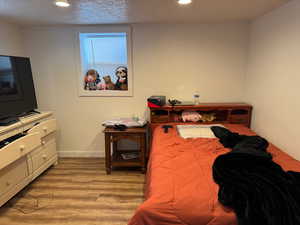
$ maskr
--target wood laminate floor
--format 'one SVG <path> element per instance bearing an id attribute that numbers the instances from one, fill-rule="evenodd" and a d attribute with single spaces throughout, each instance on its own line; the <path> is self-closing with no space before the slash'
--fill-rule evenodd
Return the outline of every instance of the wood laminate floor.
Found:
<path id="1" fill-rule="evenodd" d="M 144 175 L 137 171 L 112 171 L 112 175 L 106 175 L 105 170 L 105 163 L 104 159 L 77 159 L 65 158 L 59 160 L 59 164 L 49 169 L 11 200 L 0 208 L 0 225 L 126 225 L 137 207 L 143 201 Z"/>

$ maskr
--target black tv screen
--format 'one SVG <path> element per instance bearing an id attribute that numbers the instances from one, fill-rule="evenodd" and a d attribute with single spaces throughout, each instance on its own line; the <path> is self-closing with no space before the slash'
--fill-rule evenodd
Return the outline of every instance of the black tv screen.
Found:
<path id="1" fill-rule="evenodd" d="M 29 112 L 37 108 L 37 104 L 34 87 L 31 68 L 30 59 L 25 57 L 3 56 L 0 55 L 0 119 L 12 116 L 16 116 L 25 113 Z"/>

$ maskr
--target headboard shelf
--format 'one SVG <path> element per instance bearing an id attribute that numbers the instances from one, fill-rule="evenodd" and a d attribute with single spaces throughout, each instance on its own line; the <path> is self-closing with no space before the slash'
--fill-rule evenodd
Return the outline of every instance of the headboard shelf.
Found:
<path id="1" fill-rule="evenodd" d="M 203 122 L 201 121 L 197 123 L 204 124 L 217 123 L 225 123 L 242 124 L 250 128 L 252 111 L 252 106 L 248 104 L 244 103 L 204 103 L 199 105 L 179 106 L 175 106 L 167 105 L 157 108 L 150 108 L 150 119 L 152 124 L 165 123 L 182 122 L 181 117 L 181 113 L 184 111 L 196 111 L 201 114 L 205 114 L 212 113 L 217 117 L 211 122 Z"/>

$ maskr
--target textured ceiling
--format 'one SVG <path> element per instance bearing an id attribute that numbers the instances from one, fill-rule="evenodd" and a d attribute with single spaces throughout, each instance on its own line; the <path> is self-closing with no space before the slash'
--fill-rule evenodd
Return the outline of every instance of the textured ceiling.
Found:
<path id="1" fill-rule="evenodd" d="M 191 5 L 184 6 L 178 5 L 176 0 L 69 0 L 71 7 L 67 8 L 58 8 L 53 3 L 54 0 L 0 0 L 0 18 L 14 22 L 26 25 L 63 24 L 99 24 L 122 23 L 172 23 L 199 22 L 206 23 L 236 21 L 248 21 L 266 13 L 288 1 L 289 0 L 194 0 Z"/>

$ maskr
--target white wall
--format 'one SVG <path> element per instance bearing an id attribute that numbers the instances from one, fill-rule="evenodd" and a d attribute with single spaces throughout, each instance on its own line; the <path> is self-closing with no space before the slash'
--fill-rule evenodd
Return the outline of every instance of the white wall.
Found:
<path id="1" fill-rule="evenodd" d="M 0 20 L 0 55 L 9 55 L 20 56 L 24 56 L 24 52 L 23 39 L 21 31 L 17 25 L 11 24 Z"/>
<path id="2" fill-rule="evenodd" d="M 54 111 L 60 126 L 59 152 L 62 156 L 104 156 L 104 140 L 102 132 L 101 122 L 106 119 L 137 114 L 142 115 L 146 109 L 146 98 L 155 94 L 160 94 L 184 100 L 192 100 L 192 96 L 195 91 L 200 92 L 202 102 L 225 102 L 242 101 L 244 85 L 248 37 L 248 24 L 201 25 L 197 24 L 183 25 L 154 25 L 133 25 L 134 97 L 78 97 L 77 90 L 77 51 L 75 39 L 76 32 L 74 27 L 49 27 L 24 29 L 26 48 L 27 52 L 31 57 L 37 92 L 38 102 L 40 109 Z"/>
<path id="3" fill-rule="evenodd" d="M 253 129 L 290 154 L 299 159 L 300 159 L 300 125 L 299 121 L 300 109 L 300 68 L 299 64 L 300 54 L 300 1 L 294 0 L 282 7 L 253 22 L 251 26 L 250 50 L 248 69 L 246 81 L 246 100 L 254 105 L 254 115 L 252 125 Z"/>

